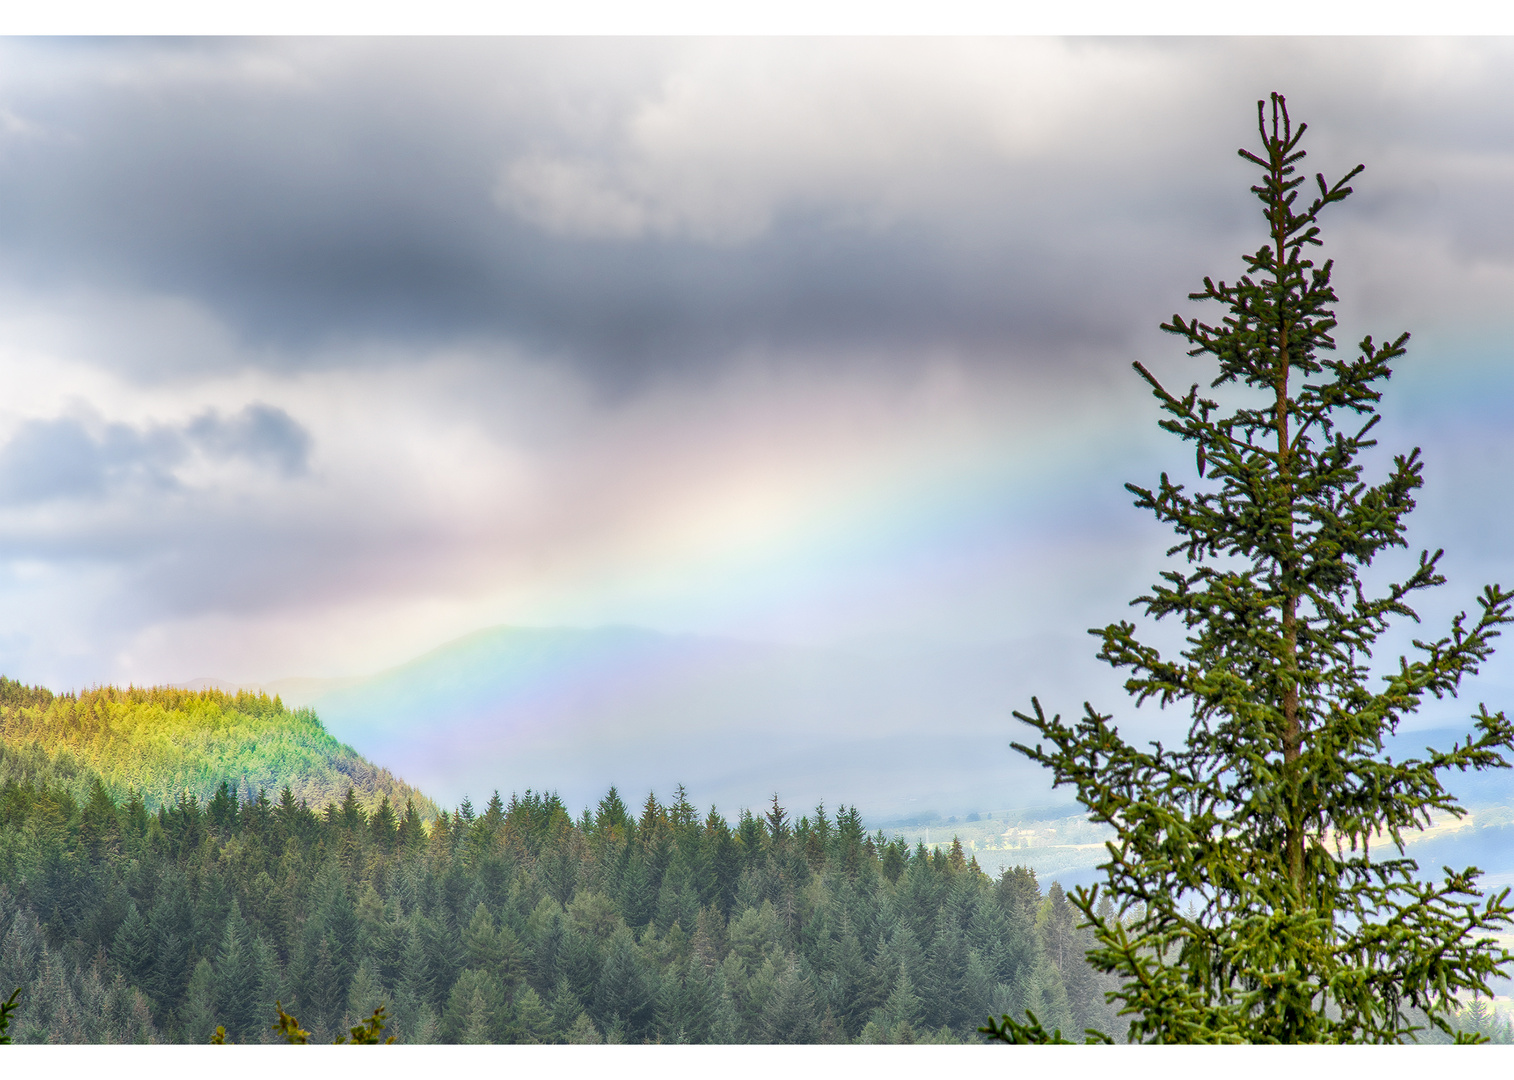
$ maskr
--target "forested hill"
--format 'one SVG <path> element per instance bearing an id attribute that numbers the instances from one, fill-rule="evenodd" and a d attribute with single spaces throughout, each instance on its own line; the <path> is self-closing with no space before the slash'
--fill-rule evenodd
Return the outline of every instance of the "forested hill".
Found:
<path id="1" fill-rule="evenodd" d="M 745 811 L 733 826 L 712 810 L 702 821 L 681 791 L 668 807 L 649 796 L 638 818 L 613 791 L 575 822 L 555 796 L 494 799 L 477 815 L 469 803 L 426 829 L 414 815 L 366 814 L 352 802 L 320 816 L 290 801 L 242 803 L 220 795 L 203 811 L 189 800 L 154 815 L 112 804 L 98 791 L 82 806 L 55 789 L 0 788 L 0 988 L 23 988 L 14 1034 L 19 1042 L 207 1042 L 219 1024 L 234 1043 L 272 1041 L 273 1001 L 281 1000 L 320 1041 L 328 1041 L 383 1003 L 400 1042 L 979 1042 L 977 1028 L 989 1015 L 1029 1008 L 1053 1027 L 1116 1029 L 1072 907 L 1054 885 L 1046 896 L 1023 868 L 991 881 L 960 849 L 933 853 L 865 832 L 855 808 L 791 818 L 776 802 L 764 819 Z"/>
<path id="2" fill-rule="evenodd" d="M 376 810 L 384 799 L 401 811 L 410 799 L 424 820 L 433 820 L 439 809 L 431 799 L 329 735 L 311 709 L 287 709 L 279 699 L 260 694 L 166 688 L 98 688 L 74 694 L 60 694 L 0 677 L 0 789 L 10 782 L 65 787 L 81 802 L 87 800 L 98 778 L 113 802 L 123 802 L 135 791 L 149 811 L 174 804 L 185 794 L 208 801 L 223 782 L 244 801 L 254 801 L 261 789 L 274 798 L 287 786 L 297 800 L 318 808 L 343 800 L 350 788 L 365 809 Z"/>

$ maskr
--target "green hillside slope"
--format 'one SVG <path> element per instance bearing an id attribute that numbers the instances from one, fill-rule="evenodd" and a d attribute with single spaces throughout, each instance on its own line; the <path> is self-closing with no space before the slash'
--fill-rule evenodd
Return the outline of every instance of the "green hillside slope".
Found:
<path id="1" fill-rule="evenodd" d="M 0 787 L 9 779 L 66 785 L 80 799 L 87 797 L 97 775 L 117 802 L 135 789 L 151 811 L 188 793 L 207 800 L 224 780 L 246 800 L 265 788 L 273 798 L 285 785 L 314 808 L 341 801 L 350 787 L 366 809 L 376 808 L 385 796 L 399 809 L 411 798 L 425 820 L 434 818 L 439 808 L 428 797 L 330 736 L 310 709 L 290 710 L 278 699 L 259 694 L 165 688 L 100 688 L 63 696 L 0 677 Z"/>

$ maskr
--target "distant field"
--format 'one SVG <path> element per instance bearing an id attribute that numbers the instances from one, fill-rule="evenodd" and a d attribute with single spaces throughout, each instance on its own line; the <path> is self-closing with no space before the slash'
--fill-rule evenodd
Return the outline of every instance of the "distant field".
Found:
<path id="1" fill-rule="evenodd" d="M 1061 810 L 997 810 L 978 816 L 976 820 L 946 818 L 928 822 L 884 822 L 880 825 L 887 836 L 902 835 L 912 844 L 923 843 L 929 848 L 949 848 L 954 838 L 961 840 L 965 852 L 977 859 L 982 870 L 996 877 L 1004 868 L 1020 865 L 1029 866 L 1043 883 L 1058 879 L 1067 885 L 1092 879 L 1094 867 L 1106 857 L 1105 840 L 1113 836 L 1113 830 L 1090 823 L 1084 816 Z"/>
<path id="2" fill-rule="evenodd" d="M 1091 882 L 1099 876 L 1095 868 L 1106 858 L 1105 841 L 1113 837 L 1113 830 L 1089 822 L 1084 816 L 1062 810 L 997 810 L 974 819 L 930 817 L 930 821 L 881 821 L 880 826 L 887 836 L 899 835 L 932 848 L 948 848 L 957 837 L 968 854 L 976 857 L 983 871 L 996 876 L 1004 868 L 1021 864 L 1032 868 L 1043 883 L 1056 879 L 1066 886 Z M 1423 871 L 1436 871 L 1444 863 L 1460 868 L 1472 864 L 1484 872 L 1483 884 L 1493 889 L 1514 884 L 1514 806 L 1492 805 L 1471 808 L 1462 819 L 1443 814 L 1426 830 L 1406 836 L 1406 853 L 1418 861 Z"/>

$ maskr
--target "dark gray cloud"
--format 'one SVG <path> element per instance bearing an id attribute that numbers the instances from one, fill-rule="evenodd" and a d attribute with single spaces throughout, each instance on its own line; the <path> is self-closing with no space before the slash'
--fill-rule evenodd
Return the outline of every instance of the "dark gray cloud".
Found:
<path id="1" fill-rule="evenodd" d="M 164 429 L 136 430 L 124 424 L 107 424 L 97 435 L 75 418 L 26 421 L 0 452 L 0 501 L 13 504 L 35 503 L 58 499 L 100 498 L 112 487 L 130 484 L 162 490 L 177 486 L 170 469 L 184 454 L 184 446 L 175 433 Z"/>
<path id="2" fill-rule="evenodd" d="M 1485 71 L 1463 85 L 1441 73 L 1417 95 L 1388 93 L 1376 68 L 1404 51 L 1391 43 L 1078 43 L 1063 65 L 1107 78 L 1059 131 L 1056 85 L 1038 99 L 1034 78 L 983 88 L 977 112 L 957 96 L 898 103 L 885 96 L 891 64 L 907 70 L 915 53 L 946 64 L 927 43 L 872 57 L 851 45 L 727 43 L 708 61 L 695 44 L 493 41 L 11 43 L 16 69 L 2 88 L 9 130 L 0 144 L 0 266 L 30 288 L 93 287 L 181 296 L 204 306 L 271 364 L 294 364 L 318 345 L 357 339 L 431 343 L 490 338 L 571 362 L 611 386 L 706 365 L 743 350 L 886 352 L 895 359 L 938 346 L 989 359 L 1117 350 L 1204 272 L 1221 273 L 1235 262 L 1231 243 L 1252 215 L 1229 148 L 1248 137 L 1248 104 L 1275 84 L 1296 84 L 1300 111 L 1315 119 L 1321 159 L 1342 170 L 1370 150 L 1382 161 L 1354 214 L 1393 229 L 1435 225 L 1463 258 L 1511 258 L 1514 236 L 1492 222 L 1507 179 L 1495 166 L 1430 178 L 1411 155 L 1448 150 L 1496 164 L 1511 122 L 1494 105 L 1509 76 Z M 992 127 L 994 110 L 1033 131 L 1006 136 Z M 1005 50 L 1004 64 L 1035 62 L 1035 47 Z M 861 103 L 846 99 L 848 79 L 862 80 Z"/>
<path id="3" fill-rule="evenodd" d="M 312 436 L 284 410 L 257 402 L 226 418 L 211 409 L 182 427 L 154 424 L 141 429 L 124 423 L 91 423 L 72 417 L 25 421 L 0 450 L 0 504 L 23 505 L 62 500 L 97 500 L 122 491 L 159 492 L 179 490 L 182 486 L 172 471 L 197 449 L 219 460 L 241 458 L 289 477 L 305 473 Z"/>
<path id="4" fill-rule="evenodd" d="M 185 430 L 186 437 L 210 454 L 223 459 L 239 457 L 275 468 L 286 477 L 300 476 L 307 471 L 312 439 L 310 433 L 282 409 L 261 403 L 253 403 L 231 417 L 224 417 L 213 409 L 189 422 Z"/>

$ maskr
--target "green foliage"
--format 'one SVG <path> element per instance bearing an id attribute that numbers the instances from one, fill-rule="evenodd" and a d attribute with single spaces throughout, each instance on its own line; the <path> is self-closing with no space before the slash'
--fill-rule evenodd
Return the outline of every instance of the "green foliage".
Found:
<path id="1" fill-rule="evenodd" d="M 1050 960 L 1035 920 L 1045 898 L 1027 869 L 996 883 L 963 861 L 869 838 L 854 809 L 795 820 L 778 807 L 778 827 L 733 828 L 713 810 L 701 820 L 681 794 L 668 807 L 648 798 L 634 820 L 606 799 L 607 813 L 572 819 L 552 794 L 493 799 L 483 813 L 441 814 L 428 832 L 408 808 L 392 838 L 355 800 L 333 801 L 320 815 L 285 794 L 204 806 L 187 797 L 148 815 L 137 803 L 79 802 L 63 787 L 37 787 L 0 785 L 0 936 L 0 983 L 29 987 L 14 1028 L 18 1041 L 209 1041 L 219 1027 L 226 1042 L 343 1039 L 382 1006 L 387 1036 L 402 1042 L 853 1042 L 871 1025 L 893 1041 L 976 1041 L 976 1018 L 993 1009 L 1034 1008 L 1065 1028 L 1089 1019 L 1072 1011 L 1062 970 Z M 881 872 L 884 846 L 901 862 L 896 883 Z M 255 1016 L 271 1000 L 281 1020 L 269 1030 Z"/>
<path id="2" fill-rule="evenodd" d="M 379 1005 L 369 1017 L 349 1029 L 350 1037 L 338 1036 L 335 1044 L 366 1045 L 391 1044 L 396 1043 L 396 1037 L 391 1035 L 386 1039 L 380 1039 L 385 1026 L 385 1006 Z"/>
<path id="3" fill-rule="evenodd" d="M 286 1043 L 291 1044 L 304 1045 L 310 1042 L 311 1033 L 301 1028 L 297 1019 L 285 1011 L 282 1006 L 282 1002 L 276 1000 L 275 1004 L 276 1014 L 276 1020 L 272 1027 Z"/>
<path id="4" fill-rule="evenodd" d="M 1417 652 L 1383 673 L 1370 670 L 1372 648 L 1394 618 L 1414 618 L 1410 595 L 1443 582 L 1436 553 L 1423 552 L 1404 580 L 1382 585 L 1363 576 L 1378 555 L 1406 544 L 1404 520 L 1422 483 L 1418 450 L 1395 457 L 1381 482 L 1362 479 L 1381 390 L 1409 335 L 1381 345 L 1366 337 L 1353 358 L 1334 358 L 1332 264 L 1311 261 L 1321 211 L 1348 196 L 1360 167 L 1301 202 L 1304 124 L 1293 128 L 1281 97 L 1257 107 L 1262 149 L 1240 154 L 1263 172 L 1256 187 L 1270 234 L 1234 285 L 1207 279 L 1192 299 L 1218 302 L 1226 311 L 1215 325 L 1176 316 L 1163 328 L 1215 363 L 1214 388 L 1225 387 L 1233 408 L 1198 394 L 1172 395 L 1138 363 L 1166 415 L 1160 426 L 1196 446 L 1198 485 L 1192 492 L 1163 474 L 1155 490 L 1129 485 L 1138 505 L 1175 529 L 1187 567 L 1171 570 L 1137 603 L 1152 618 L 1175 617 L 1188 632 L 1179 658 L 1164 657 L 1123 621 L 1098 630 L 1102 660 L 1131 673 L 1125 687 L 1138 700 L 1185 706 L 1193 718 L 1183 746 L 1137 749 L 1091 704 L 1078 722 L 1016 713 L 1046 742 L 1016 749 L 1053 770 L 1055 783 L 1073 785 L 1093 820 L 1114 826 L 1104 889 L 1078 889 L 1073 901 L 1094 931 L 1093 965 L 1121 981 L 1112 992 L 1135 1042 L 1398 1042 L 1419 1037 L 1464 1038 L 1453 1028 L 1460 992 L 1490 996 L 1488 982 L 1511 959 L 1490 935 L 1508 923 L 1507 890 L 1485 901 L 1473 867 L 1427 881 L 1403 851 L 1404 834 L 1461 809 L 1442 781 L 1445 772 L 1507 767 L 1514 724 L 1479 707 L 1471 735 L 1450 749 L 1393 761 L 1384 742 L 1427 696 L 1452 694 L 1490 653 L 1514 594 L 1493 585 L 1483 592 L 1476 617 L 1457 616 L 1446 637 L 1413 643 Z M 1003 1019 L 990 1033 L 1022 1041 L 1056 1041 L 1041 1024 Z"/>
<path id="5" fill-rule="evenodd" d="M 173 805 L 185 793 L 205 802 L 208 825 L 225 828 L 236 799 L 288 786 L 296 799 L 319 807 L 353 790 L 359 805 L 368 810 L 414 802 L 424 821 L 433 819 L 438 809 L 431 800 L 329 736 L 310 709 L 288 710 L 280 700 L 259 693 L 106 687 L 63 696 L 0 677 L 0 786 L 10 780 L 40 786 L 65 786 L 77 801 L 88 801 L 94 788 L 116 803 L 140 795 L 146 812 Z M 375 826 L 383 832 L 394 821 L 392 808 L 388 821 Z"/>
<path id="6" fill-rule="evenodd" d="M 985 1026 L 978 1030 L 995 1040 L 1011 1044 L 1048 1045 L 1072 1045 L 1073 1041 L 1063 1037 L 1059 1027 L 1048 1032 L 1031 1010 L 1026 1010 L 1027 1021 L 1021 1023 L 1006 1014 L 997 1020 L 990 1018 Z M 1084 1044 L 1113 1044 L 1113 1039 L 1099 1030 L 1085 1029 Z"/>
<path id="7" fill-rule="evenodd" d="M 21 992 L 18 986 L 5 1002 L 0 1002 L 0 1044 L 10 1044 L 12 1041 L 8 1033 L 11 1015 L 19 1009 L 18 1001 Z"/>

